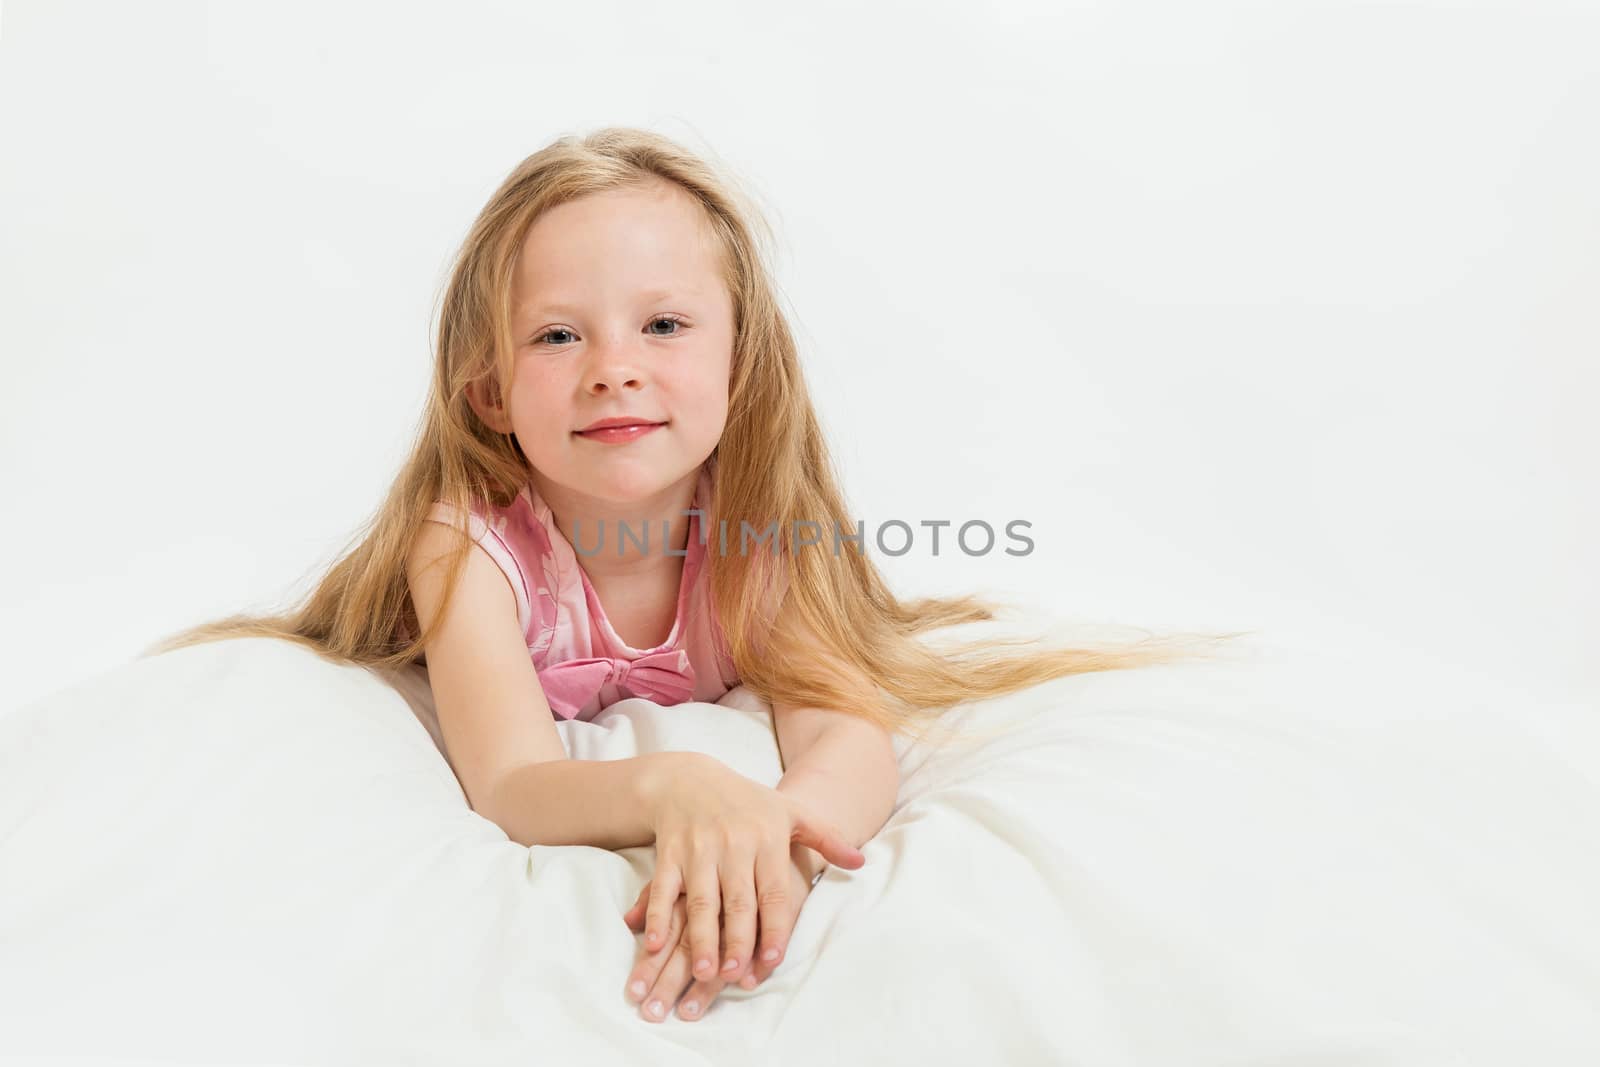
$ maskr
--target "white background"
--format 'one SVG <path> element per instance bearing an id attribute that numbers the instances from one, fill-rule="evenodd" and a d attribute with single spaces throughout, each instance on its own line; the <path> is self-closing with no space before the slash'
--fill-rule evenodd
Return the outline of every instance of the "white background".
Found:
<path id="1" fill-rule="evenodd" d="M 1031 556 L 932 554 L 925 538 L 899 559 L 870 550 L 900 594 L 974 591 L 1066 618 L 1153 627 L 1247 628 L 1367 648 L 1587 700 L 1600 690 L 1596 396 L 1600 345 L 1600 14 L 1594 5 L 1542 3 L 962 4 L 109 3 L 11 0 L 0 14 L 0 472 L 5 480 L 2 708 L 16 707 L 119 663 L 178 627 L 302 594 L 377 506 L 411 442 L 428 384 L 434 316 L 452 255 L 486 197 L 516 163 L 557 136 L 615 123 L 648 126 L 715 158 L 761 203 L 778 236 L 777 276 L 854 513 L 864 519 L 1031 521 Z"/>

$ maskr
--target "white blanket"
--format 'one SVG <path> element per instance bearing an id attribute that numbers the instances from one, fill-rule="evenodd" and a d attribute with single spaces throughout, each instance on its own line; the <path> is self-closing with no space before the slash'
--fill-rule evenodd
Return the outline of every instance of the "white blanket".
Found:
<path id="1" fill-rule="evenodd" d="M 963 746 L 900 741 L 903 786 L 897 809 L 856 872 L 832 868 L 805 904 L 785 965 L 757 991 L 725 990 L 702 1021 L 645 1022 L 622 992 L 639 941 L 620 918 L 651 871 L 651 848 L 520 847 L 470 809 L 429 731 L 424 678 L 386 680 L 274 640 L 209 644 L 123 666 L 0 719 L 0 1057 L 12 1063 L 51 1053 L 96 1063 L 160 1061 L 415 1064 L 1186 1064 L 1600 1064 L 1600 783 L 1593 709 L 1268 649 L 1217 663 L 1078 676 L 950 713 L 966 729 L 1016 728 Z M 592 722 L 558 726 L 574 757 L 617 758 L 657 749 L 700 749 L 771 785 L 780 769 L 767 710 L 739 689 L 718 705 L 621 702 Z"/>

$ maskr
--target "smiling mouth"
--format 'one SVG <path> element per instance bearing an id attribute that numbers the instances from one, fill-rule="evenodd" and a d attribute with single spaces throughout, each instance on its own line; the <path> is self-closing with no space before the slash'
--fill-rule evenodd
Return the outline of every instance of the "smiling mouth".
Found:
<path id="1" fill-rule="evenodd" d="M 583 431 L 574 431 L 575 435 L 583 438 L 602 442 L 615 443 L 627 442 L 643 436 L 665 425 L 666 421 L 658 423 L 638 423 L 605 427 Z"/>

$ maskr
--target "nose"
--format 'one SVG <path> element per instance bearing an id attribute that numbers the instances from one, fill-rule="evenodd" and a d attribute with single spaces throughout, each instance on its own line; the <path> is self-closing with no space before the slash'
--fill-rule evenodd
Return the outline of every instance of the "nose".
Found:
<path id="1" fill-rule="evenodd" d="M 636 353 L 626 340 L 612 337 L 595 346 L 589 366 L 586 370 L 586 387 L 592 395 L 612 391 L 636 390 L 642 387 L 641 369 Z"/>

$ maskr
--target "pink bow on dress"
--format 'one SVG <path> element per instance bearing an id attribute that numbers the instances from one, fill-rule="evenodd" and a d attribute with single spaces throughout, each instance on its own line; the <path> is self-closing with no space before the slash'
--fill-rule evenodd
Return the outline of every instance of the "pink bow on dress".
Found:
<path id="1" fill-rule="evenodd" d="M 569 660 L 555 664 L 537 673 L 553 714 L 562 719 L 574 719 L 607 683 L 615 682 L 626 696 L 638 696 L 666 706 L 690 700 L 694 691 L 695 674 L 686 651 L 680 648 L 649 653 L 631 661 L 618 658 L 601 657 Z"/>

